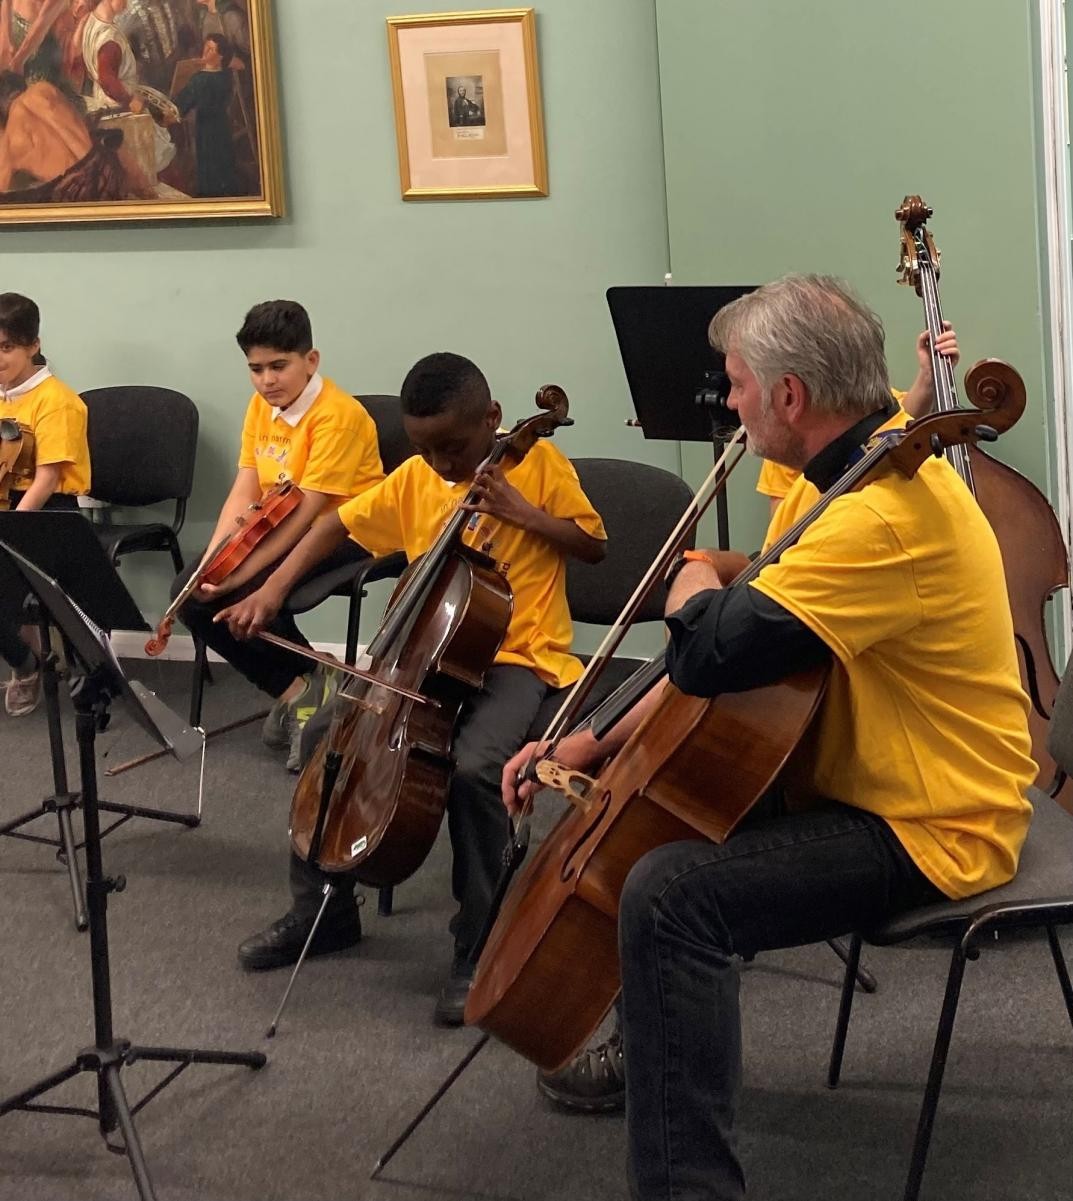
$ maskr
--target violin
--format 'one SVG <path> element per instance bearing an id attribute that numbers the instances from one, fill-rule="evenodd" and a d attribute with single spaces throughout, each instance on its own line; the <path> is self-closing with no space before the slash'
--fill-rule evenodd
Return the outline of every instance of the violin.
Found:
<path id="1" fill-rule="evenodd" d="M 564 792 L 571 805 L 512 887 L 485 942 L 466 1006 L 466 1022 L 483 1028 L 548 1072 L 562 1067 L 589 1041 L 620 989 L 617 922 L 620 894 L 629 871 L 650 849 L 675 841 L 703 837 L 721 843 L 782 773 L 818 712 L 829 668 L 801 672 L 775 684 L 709 699 L 687 696 L 668 683 L 654 708 L 595 779 L 553 762 L 555 740 L 580 713 L 575 700 L 592 682 L 579 683 L 553 722 L 552 743 L 536 766 L 537 779 Z M 927 459 L 952 447 L 993 439 L 1016 421 L 1025 406 L 1024 384 L 1009 365 L 990 359 L 975 365 L 966 379 L 970 398 L 986 415 L 965 408 L 938 414 L 874 437 L 862 458 L 789 530 L 727 586 L 743 587 L 779 558 L 836 499 L 893 470 L 910 479 Z M 664 672 L 662 655 L 637 673 L 647 687 L 630 680 L 592 718 L 594 733 L 615 724 Z M 654 582 L 684 543 L 683 529 L 677 529 L 648 576 Z M 532 801 L 529 797 L 519 819 L 511 855 L 527 844 Z M 594 660 L 585 675 L 599 670 L 607 660 Z M 714 778 L 721 782 L 716 797 L 709 786 Z"/>
<path id="2" fill-rule="evenodd" d="M 947 457 L 976 498 L 996 536 L 1002 557 L 1014 627 L 1022 685 L 1031 700 L 1029 720 L 1033 757 L 1041 769 L 1035 784 L 1046 789 L 1054 778 L 1055 764 L 1046 747 L 1048 725 L 1059 683 L 1048 646 L 1044 609 L 1056 591 L 1069 585 L 1068 555 L 1057 517 L 1043 493 L 1020 473 L 974 446 L 960 445 L 949 448 Z M 934 351 L 935 340 L 944 329 L 939 297 L 940 254 L 925 223 L 934 212 L 919 196 L 907 196 L 894 214 L 901 225 L 901 254 L 898 282 L 913 287 L 923 302 L 927 330 L 931 337 L 936 410 L 947 413 L 958 406 L 952 363 Z"/>
<path id="3" fill-rule="evenodd" d="M 23 487 L 34 476 L 36 452 L 34 435 L 31 429 L 10 418 L 0 419 L 0 511 L 8 511 L 10 507 L 10 493 L 14 488 Z"/>
<path id="4" fill-rule="evenodd" d="M 370 643 L 362 666 L 368 677 L 341 688 L 336 716 L 299 778 L 292 802 L 290 835 L 294 852 L 329 873 L 351 872 L 364 884 L 380 887 L 397 885 L 418 869 L 433 845 L 445 810 L 451 775 L 454 728 L 465 700 L 480 688 L 506 634 L 513 610 L 513 593 L 493 558 L 462 541 L 475 515 L 461 507 L 450 517 L 428 551 L 409 566 L 399 581 L 380 629 Z M 567 395 L 553 384 L 539 390 L 535 402 L 542 411 L 500 436 L 479 471 L 506 462 L 518 463 L 538 440 L 569 424 Z M 470 489 L 462 505 L 478 503 L 478 493 Z M 399 689 L 420 694 L 416 700 Z"/>
<path id="5" fill-rule="evenodd" d="M 293 481 L 281 479 L 235 519 L 235 529 L 223 537 L 208 553 L 204 561 L 169 606 L 160 620 L 153 636 L 144 645 L 145 654 L 156 657 L 164 652 L 172 633 L 176 617 L 183 604 L 201 584 L 219 585 L 244 562 L 259 543 L 299 507 L 303 494 Z"/>

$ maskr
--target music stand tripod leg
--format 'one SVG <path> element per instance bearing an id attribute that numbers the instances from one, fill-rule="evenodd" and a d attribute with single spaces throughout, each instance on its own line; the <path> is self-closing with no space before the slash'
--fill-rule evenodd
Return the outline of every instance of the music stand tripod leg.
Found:
<path id="1" fill-rule="evenodd" d="M 106 720 L 110 693 L 91 673 L 79 679 L 71 690 L 75 702 L 87 871 L 86 888 L 89 929 L 95 1044 L 77 1054 L 75 1061 L 17 1094 L 0 1101 L 0 1117 L 10 1112 L 39 1110 L 96 1117 L 101 1134 L 110 1149 L 127 1154 L 142 1201 L 155 1201 L 155 1195 L 132 1116 L 187 1067 L 195 1063 L 234 1064 L 257 1069 L 267 1062 L 262 1052 L 213 1051 L 188 1048 L 133 1048 L 128 1040 L 116 1037 L 113 1030 L 107 920 L 107 895 L 124 891 L 126 881 L 121 877 L 106 877 L 103 868 L 95 759 L 95 736 Z M 40 1106 L 35 1099 L 82 1072 L 93 1072 L 97 1078 L 98 1110 L 94 1112 L 71 1106 Z M 132 1107 L 128 1104 L 121 1078 L 121 1069 L 138 1058 L 173 1062 L 179 1065 Z M 108 1139 L 118 1127 L 124 1140 L 121 1148 Z"/>
<path id="2" fill-rule="evenodd" d="M 43 800 L 40 806 L 0 826 L 0 836 L 9 836 L 37 842 L 57 848 L 57 857 L 67 868 L 72 898 L 76 928 L 83 932 L 88 926 L 83 889 L 71 816 L 80 803 L 79 795 L 70 791 L 68 784 L 59 697 L 57 658 L 51 647 L 50 624 L 42 608 L 34 601 L 29 609 L 40 633 L 41 645 L 39 660 L 49 739 L 53 792 Z M 26 835 L 17 832 L 25 825 L 49 813 L 56 813 L 59 838 Z"/>

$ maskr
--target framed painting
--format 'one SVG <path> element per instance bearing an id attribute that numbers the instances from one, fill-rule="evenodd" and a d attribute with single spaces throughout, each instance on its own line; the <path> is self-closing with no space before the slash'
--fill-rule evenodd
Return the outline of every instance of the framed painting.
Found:
<path id="1" fill-rule="evenodd" d="M 391 17 L 387 21 L 402 195 L 404 199 L 547 196 L 548 190 L 545 145 L 537 59 L 534 9 L 526 8 Z"/>
<path id="2" fill-rule="evenodd" d="M 284 208 L 270 0 L 0 0 L 0 224 L 280 216 Z"/>

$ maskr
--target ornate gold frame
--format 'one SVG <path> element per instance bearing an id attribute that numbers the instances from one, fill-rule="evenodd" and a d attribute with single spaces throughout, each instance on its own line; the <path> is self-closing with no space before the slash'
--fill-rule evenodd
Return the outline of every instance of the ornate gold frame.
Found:
<path id="1" fill-rule="evenodd" d="M 147 221 L 199 218 L 239 218 L 278 217 L 284 214 L 285 206 L 279 121 L 277 76 L 270 0 L 248 0 L 259 158 L 261 169 L 262 195 L 257 197 L 172 201 L 110 201 L 81 204 L 52 204 L 0 205 L 0 226 L 24 224 Z"/>
<path id="2" fill-rule="evenodd" d="M 387 18 L 387 25 L 402 198 L 406 200 L 421 199 L 486 199 L 510 197 L 541 197 L 549 195 L 545 139 L 536 44 L 535 11 L 532 7 L 425 14 Z M 527 102 L 533 154 L 532 183 L 491 186 L 419 188 L 411 186 L 410 158 L 398 36 L 400 28 L 465 24 L 499 24 L 520 22 L 525 60 Z"/>

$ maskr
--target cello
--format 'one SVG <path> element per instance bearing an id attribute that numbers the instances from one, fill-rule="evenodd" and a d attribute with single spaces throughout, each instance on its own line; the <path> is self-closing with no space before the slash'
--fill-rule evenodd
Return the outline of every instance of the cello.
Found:
<path id="1" fill-rule="evenodd" d="M 352 872 L 362 884 L 383 887 L 399 884 L 420 867 L 435 841 L 445 809 L 453 764 L 451 750 L 455 724 L 465 700 L 480 687 L 507 631 L 513 610 L 513 594 L 506 578 L 490 555 L 463 542 L 464 533 L 477 526 L 476 515 L 461 507 L 449 518 L 429 550 L 407 568 L 396 588 L 384 620 L 362 659 L 367 678 L 344 688 L 330 728 L 299 777 L 292 802 L 290 832 L 294 853 L 329 873 Z M 479 472 L 500 463 L 519 463 L 536 441 L 570 422 L 567 395 L 555 385 L 545 385 L 536 395 L 539 414 L 518 422 L 510 432 L 499 436 Z M 475 504 L 479 496 L 471 489 L 462 504 Z"/>
<path id="2" fill-rule="evenodd" d="M 1002 557 L 1014 627 L 1022 685 L 1030 699 L 1029 725 L 1032 742 L 1032 755 L 1041 770 L 1035 785 L 1046 790 L 1055 775 L 1055 764 L 1046 747 L 1048 725 L 1059 683 L 1048 647 L 1044 612 L 1046 604 L 1059 589 L 1069 586 L 1068 554 L 1057 518 L 1043 493 L 1020 473 L 974 446 L 958 445 L 947 450 L 947 457 L 978 502 L 996 536 Z M 914 288 L 923 303 L 927 330 L 931 338 L 936 411 L 943 412 L 956 408 L 958 402 L 952 364 L 934 350 L 935 340 L 944 329 L 938 289 L 940 255 L 925 224 L 934 211 L 918 196 L 907 196 L 894 214 L 902 228 L 899 282 Z M 1058 798 L 1073 809 L 1073 802 L 1065 788 Z"/>
<path id="3" fill-rule="evenodd" d="M 784 769 L 818 711 L 827 669 L 814 669 L 763 687 L 708 699 L 687 696 L 668 683 L 651 712 L 594 780 L 545 757 L 535 767 L 540 782 L 561 789 L 572 803 L 510 890 L 484 945 L 466 1007 L 466 1021 L 492 1034 L 546 1071 L 554 1071 L 570 1060 L 592 1035 L 614 1001 L 620 986 L 617 933 L 618 901 L 628 872 L 649 850 L 672 841 L 702 837 L 721 843 Z M 783 554 L 837 498 L 892 470 L 910 479 L 927 459 L 953 446 L 992 440 L 1015 423 L 1025 406 L 1024 386 L 1016 372 L 1004 363 L 986 359 L 968 373 L 965 388 L 982 413 L 964 408 L 931 416 L 873 438 L 862 458 L 793 526 L 727 586 L 743 587 Z M 610 716 L 599 710 L 591 723 L 607 728 L 627 712 L 638 692 L 627 683 L 628 700 Z M 552 738 L 567 727 L 577 710 L 570 697 L 553 724 Z M 515 848 L 527 841 L 531 795 L 520 817 Z M 638 672 L 654 682 L 659 660 Z M 710 780 L 720 780 L 719 800 L 711 800 Z M 651 574 L 656 579 L 666 560 L 666 547 Z M 554 742 L 541 754 L 554 755 Z"/>

